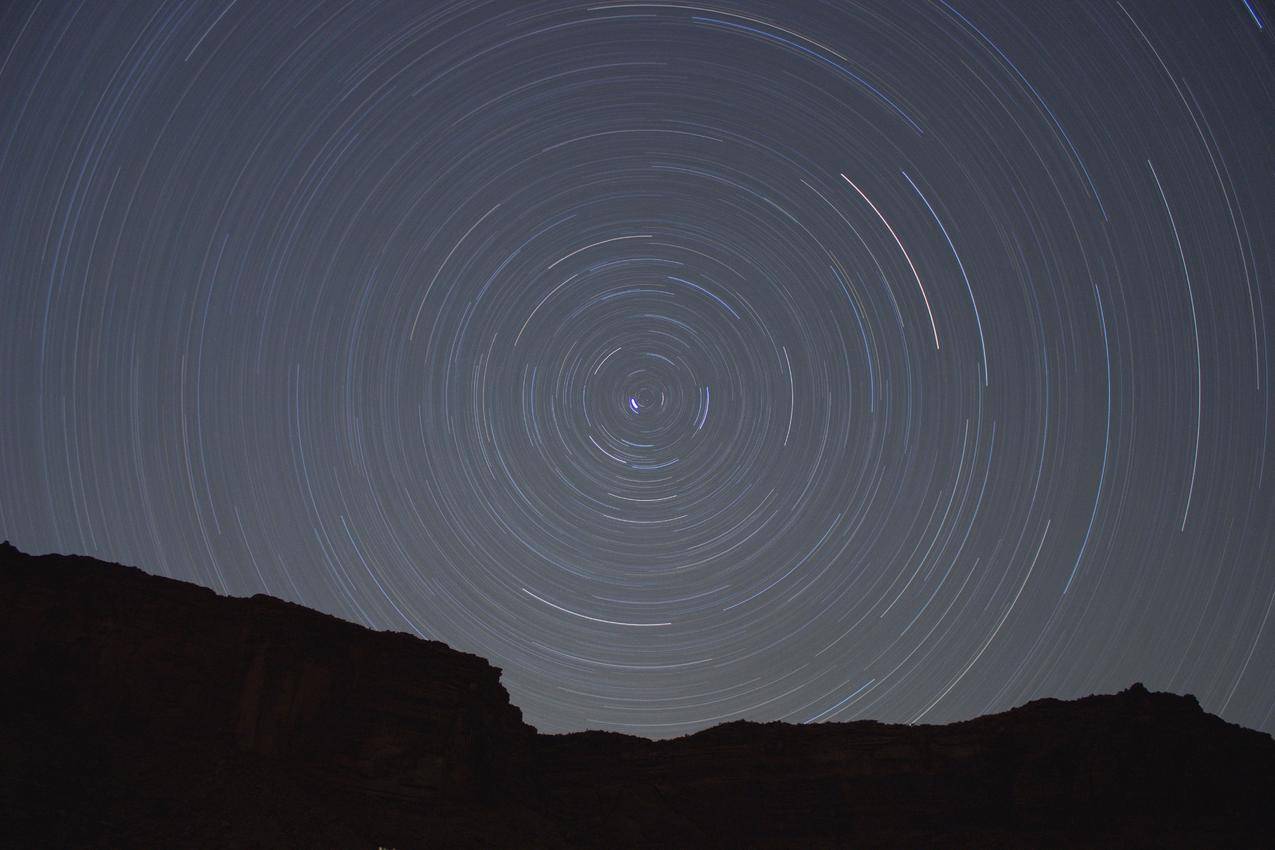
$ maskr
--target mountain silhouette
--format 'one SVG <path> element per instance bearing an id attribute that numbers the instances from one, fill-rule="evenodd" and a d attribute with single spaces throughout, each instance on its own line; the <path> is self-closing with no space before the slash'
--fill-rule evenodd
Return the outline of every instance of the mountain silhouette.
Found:
<path id="1" fill-rule="evenodd" d="M 399 633 L 377 632 L 272 597 L 228 598 L 198 586 L 83 557 L 26 555 L 4 543 L 0 555 L 0 845 L 13 847 L 182 848 L 684 847 L 1259 847 L 1275 841 L 1275 739 L 1206 714 L 1194 698 L 1132 687 L 1117 694 L 1032 702 L 1011 711 L 947 725 L 729 723 L 678 739 L 657 741 L 606 732 L 542 735 L 526 724 L 500 683 L 500 671 L 479 657 Z"/>

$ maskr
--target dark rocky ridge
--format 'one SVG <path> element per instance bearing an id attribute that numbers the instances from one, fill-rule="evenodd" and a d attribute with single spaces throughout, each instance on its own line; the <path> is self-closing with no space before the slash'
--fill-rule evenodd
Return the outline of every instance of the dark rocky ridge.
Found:
<path id="1" fill-rule="evenodd" d="M 496 669 L 480 658 L 401 634 L 375 632 L 271 597 L 225 598 L 197 586 L 79 557 L 27 557 L 5 543 L 0 554 L 0 845 L 40 847 L 295 847 L 608 846 L 974 846 L 1270 846 L 1275 834 L 1275 739 L 1204 714 L 1194 698 L 1132 689 L 1073 701 L 1040 700 L 1010 711 L 950 725 L 728 723 L 685 738 L 658 742 L 610 733 L 538 736 L 510 703 Z"/>

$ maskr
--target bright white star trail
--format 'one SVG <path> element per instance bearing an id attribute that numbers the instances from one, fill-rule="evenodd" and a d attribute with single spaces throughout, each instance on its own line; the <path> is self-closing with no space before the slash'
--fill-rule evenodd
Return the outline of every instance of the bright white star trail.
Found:
<path id="1" fill-rule="evenodd" d="M 0 10 L 0 533 L 28 552 L 69 551 L 129 563 L 236 595 L 268 592 L 380 629 L 406 631 L 490 658 L 529 722 L 546 731 L 605 728 L 663 738 L 731 719 L 952 721 L 1046 696 L 1071 697 L 1131 684 L 1197 694 L 1205 708 L 1249 727 L 1275 731 L 1275 498 L 1270 397 L 1275 228 L 1275 65 L 1269 0 L 702 2 L 17 2 Z"/>

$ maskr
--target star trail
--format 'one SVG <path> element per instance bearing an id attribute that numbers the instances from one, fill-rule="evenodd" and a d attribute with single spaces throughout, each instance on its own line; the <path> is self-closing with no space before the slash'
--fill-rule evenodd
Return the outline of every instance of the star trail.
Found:
<path id="1" fill-rule="evenodd" d="M 1206 709 L 1253 728 L 1275 731 L 1275 498 L 1270 397 L 1275 286 L 1275 61 L 1266 0 L 699 2 L 19 2 L 0 12 L 0 533 L 27 551 L 90 553 L 238 595 L 268 592 L 380 629 L 406 631 L 490 658 L 529 722 L 546 732 L 602 728 L 664 738 L 728 720 L 945 722 L 1048 697 L 1147 686 L 1196 694 Z"/>

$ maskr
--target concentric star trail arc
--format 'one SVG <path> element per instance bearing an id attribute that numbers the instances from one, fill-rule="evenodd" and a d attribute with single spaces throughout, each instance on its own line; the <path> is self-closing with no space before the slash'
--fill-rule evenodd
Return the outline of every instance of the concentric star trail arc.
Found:
<path id="1" fill-rule="evenodd" d="M 1275 302 L 1275 175 L 1271 173 L 1275 70 L 1269 0 L 725 0 L 706 4 L 501 0 L 272 0 L 18 0 L 0 6 L 0 531 L 24 550 L 74 552 L 141 566 L 231 594 L 271 593 L 376 628 L 404 631 L 489 658 L 527 720 L 546 732 L 601 728 L 666 738 L 726 720 L 945 722 L 1037 699 L 1146 686 L 1196 694 L 1205 708 L 1249 727 L 1275 730 L 1275 484 L 1265 472 L 1272 431 L 1270 305 Z"/>

